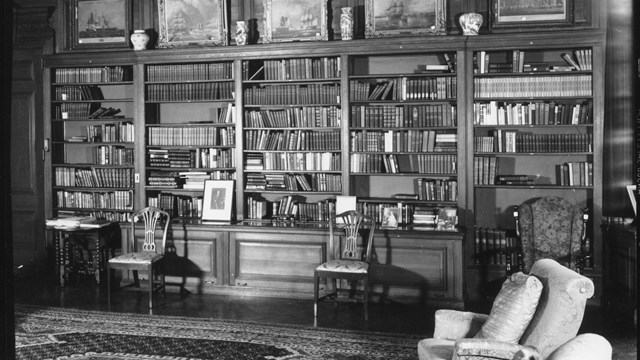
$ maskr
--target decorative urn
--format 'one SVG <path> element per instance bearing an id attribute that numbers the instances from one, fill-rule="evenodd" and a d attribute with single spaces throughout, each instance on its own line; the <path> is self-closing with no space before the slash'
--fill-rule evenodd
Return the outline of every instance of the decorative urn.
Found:
<path id="1" fill-rule="evenodd" d="M 135 51 L 144 50 L 145 50 L 149 41 L 149 37 L 144 30 L 134 30 L 134 31 L 130 38 L 132 44 Z"/>
<path id="2" fill-rule="evenodd" d="M 460 16 L 459 21 L 464 35 L 478 35 L 479 30 L 483 22 L 483 16 L 478 13 L 465 13 Z"/>

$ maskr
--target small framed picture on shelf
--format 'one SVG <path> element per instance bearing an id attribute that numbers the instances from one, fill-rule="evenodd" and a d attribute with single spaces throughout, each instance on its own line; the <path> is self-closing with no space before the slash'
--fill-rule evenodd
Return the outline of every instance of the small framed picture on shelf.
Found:
<path id="1" fill-rule="evenodd" d="M 559 26 L 567 26 L 572 25 L 573 13 L 573 6 L 572 0 L 560 0 L 537 2 L 518 0 L 491 0 L 491 10 L 492 16 L 491 29 L 522 27 Z"/>
<path id="2" fill-rule="evenodd" d="M 401 213 L 399 207 L 384 207 L 382 220 L 381 227 L 384 229 L 396 229 L 401 221 L 401 217 L 400 219 Z"/>
<path id="3" fill-rule="evenodd" d="M 188 2 L 180 0 L 158 0 L 159 27 L 158 42 L 158 48 L 170 48 L 182 46 L 228 46 L 228 34 L 226 0 L 219 0 Z"/>
<path id="4" fill-rule="evenodd" d="M 327 19 L 327 1 L 323 0 L 264 0 L 265 24 L 265 31 L 264 42 L 267 43 L 299 41 L 315 41 L 328 40 Z"/>
<path id="5" fill-rule="evenodd" d="M 228 222 L 232 220 L 232 213 L 234 194 L 234 180 L 205 180 L 202 216 L 202 220 L 215 221 L 223 221 Z"/>
<path id="6" fill-rule="evenodd" d="M 68 29 L 70 48 L 74 50 L 89 49 L 129 48 L 129 37 L 131 29 L 131 5 L 130 0 L 70 0 Z"/>
<path id="7" fill-rule="evenodd" d="M 439 209 L 436 222 L 436 230 L 452 231 L 456 229 L 457 221 L 457 208 L 453 207 L 444 207 Z"/>
<path id="8" fill-rule="evenodd" d="M 365 37 L 370 38 L 400 36 L 405 36 L 442 35 L 446 35 L 446 7 L 445 0 L 410 0 L 406 1 L 384 0 L 365 0 Z"/>

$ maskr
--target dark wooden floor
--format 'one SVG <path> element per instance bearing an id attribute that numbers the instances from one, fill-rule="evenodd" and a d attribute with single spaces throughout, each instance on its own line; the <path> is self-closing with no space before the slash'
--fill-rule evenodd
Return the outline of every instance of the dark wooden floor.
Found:
<path id="1" fill-rule="evenodd" d="M 170 287 L 164 298 L 160 296 L 154 297 L 154 314 L 226 319 L 234 319 L 333 328 L 416 334 L 428 337 L 433 333 L 434 308 L 407 304 L 384 303 L 370 305 L 369 322 L 364 322 L 362 305 L 353 304 L 340 304 L 337 308 L 331 303 L 321 303 L 318 320 L 314 325 L 312 298 L 308 300 L 229 296 L 225 295 L 181 294 Z M 53 276 L 53 271 L 31 270 L 16 273 L 14 288 L 15 304 L 33 304 L 103 311 L 107 310 L 107 300 L 106 287 L 96 285 L 93 279 L 75 279 L 63 288 L 59 287 Z M 614 359 L 637 359 L 636 329 L 621 326 L 597 308 L 589 307 L 586 313 L 580 333 L 591 332 L 603 335 L 611 342 L 614 348 Z M 148 313 L 146 294 L 129 291 L 117 291 L 112 293 L 112 311 L 121 312 Z"/>

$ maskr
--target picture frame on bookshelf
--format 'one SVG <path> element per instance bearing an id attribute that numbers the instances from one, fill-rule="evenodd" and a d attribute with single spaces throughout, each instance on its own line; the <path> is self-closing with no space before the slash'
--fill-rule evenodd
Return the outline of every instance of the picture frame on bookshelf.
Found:
<path id="1" fill-rule="evenodd" d="M 416 0 L 406 1 L 384 0 L 366 0 L 365 5 L 365 38 L 371 38 L 401 36 L 445 35 L 447 27 L 446 24 L 446 5 L 445 0 Z"/>
<path id="2" fill-rule="evenodd" d="M 636 197 L 637 189 L 637 185 L 628 185 L 626 186 L 630 201 L 632 205 L 634 212 L 635 215 L 637 215 L 637 202 Z"/>
<path id="3" fill-rule="evenodd" d="M 382 219 L 381 228 L 386 229 L 396 229 L 401 221 L 401 213 L 399 207 L 383 207 L 383 214 Z"/>
<path id="4" fill-rule="evenodd" d="M 186 2 L 179 0 L 157 0 L 159 23 L 158 48 L 171 48 L 185 46 L 228 46 L 228 34 L 226 0 L 216 0 L 201 2 Z"/>
<path id="5" fill-rule="evenodd" d="M 69 17 L 67 22 L 70 50 L 105 49 L 129 48 L 129 35 L 132 27 L 131 22 L 131 0 L 71 0 L 69 3 Z"/>
<path id="6" fill-rule="evenodd" d="M 328 40 L 327 18 L 327 2 L 323 0 L 263 0 L 265 16 L 265 29 L 264 42 L 268 43 L 302 41 L 324 41 Z"/>
<path id="7" fill-rule="evenodd" d="M 232 213 L 234 194 L 234 180 L 205 180 L 204 191 L 202 215 L 201 218 L 206 221 L 223 221 L 228 222 L 232 220 Z"/>
<path id="8" fill-rule="evenodd" d="M 568 26 L 573 25 L 573 0 L 556 0 L 544 5 L 541 3 L 536 6 L 531 6 L 531 1 L 513 0 L 491 0 L 491 30 L 510 29 L 518 27 Z"/>
<path id="9" fill-rule="evenodd" d="M 457 223 L 457 208 L 453 207 L 443 207 L 439 209 L 436 222 L 436 230 L 448 231 L 452 231 L 456 229 Z"/>

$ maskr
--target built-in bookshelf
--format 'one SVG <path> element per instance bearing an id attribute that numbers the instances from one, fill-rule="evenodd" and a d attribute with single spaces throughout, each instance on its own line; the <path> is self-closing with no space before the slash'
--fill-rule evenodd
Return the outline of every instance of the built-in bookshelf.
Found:
<path id="1" fill-rule="evenodd" d="M 467 145 L 473 147 L 472 163 L 474 208 L 474 249 L 473 265 L 493 265 L 496 270 L 503 273 L 507 262 L 514 264 L 512 241 L 515 225 L 511 212 L 513 207 L 538 197 L 556 195 L 592 210 L 600 183 L 594 173 L 600 165 L 594 140 L 600 136 L 601 123 L 594 115 L 594 80 L 591 48 L 526 48 L 528 49 L 481 50 L 473 52 L 473 136 Z M 598 236 L 592 225 L 589 230 L 589 237 Z"/>
<path id="2" fill-rule="evenodd" d="M 78 215 L 90 215 L 116 221 L 127 221 L 130 213 L 134 208 L 134 142 L 133 71 L 132 66 L 107 66 L 103 67 L 64 67 L 51 69 L 51 121 L 52 187 L 54 194 L 53 216 Z"/>
<path id="3" fill-rule="evenodd" d="M 227 180 L 235 179 L 236 169 L 236 128 L 234 94 L 235 89 L 233 61 L 145 65 L 145 139 L 146 145 L 145 188 L 145 200 L 147 205 L 159 207 L 169 212 L 174 218 L 197 218 L 201 216 L 205 181 L 209 179 Z"/>
<path id="4" fill-rule="evenodd" d="M 398 225 L 436 228 L 437 215 L 442 208 L 458 209 L 458 121 L 456 51 L 432 53 L 404 55 L 400 64 L 396 56 L 378 55 L 359 56 L 351 58 L 349 78 L 349 173 L 351 186 L 350 193 L 359 197 L 358 208 L 382 224 L 385 216 L 385 209 L 397 209 Z"/>
<path id="5" fill-rule="evenodd" d="M 339 57 L 305 57 L 242 61 L 243 83 L 243 166 L 244 180 L 242 185 L 245 201 L 244 219 L 257 220 L 274 218 L 294 219 L 306 221 L 327 221 L 329 200 L 343 192 L 342 179 L 343 168 L 341 135 L 342 119 L 341 96 L 341 66 Z"/>

